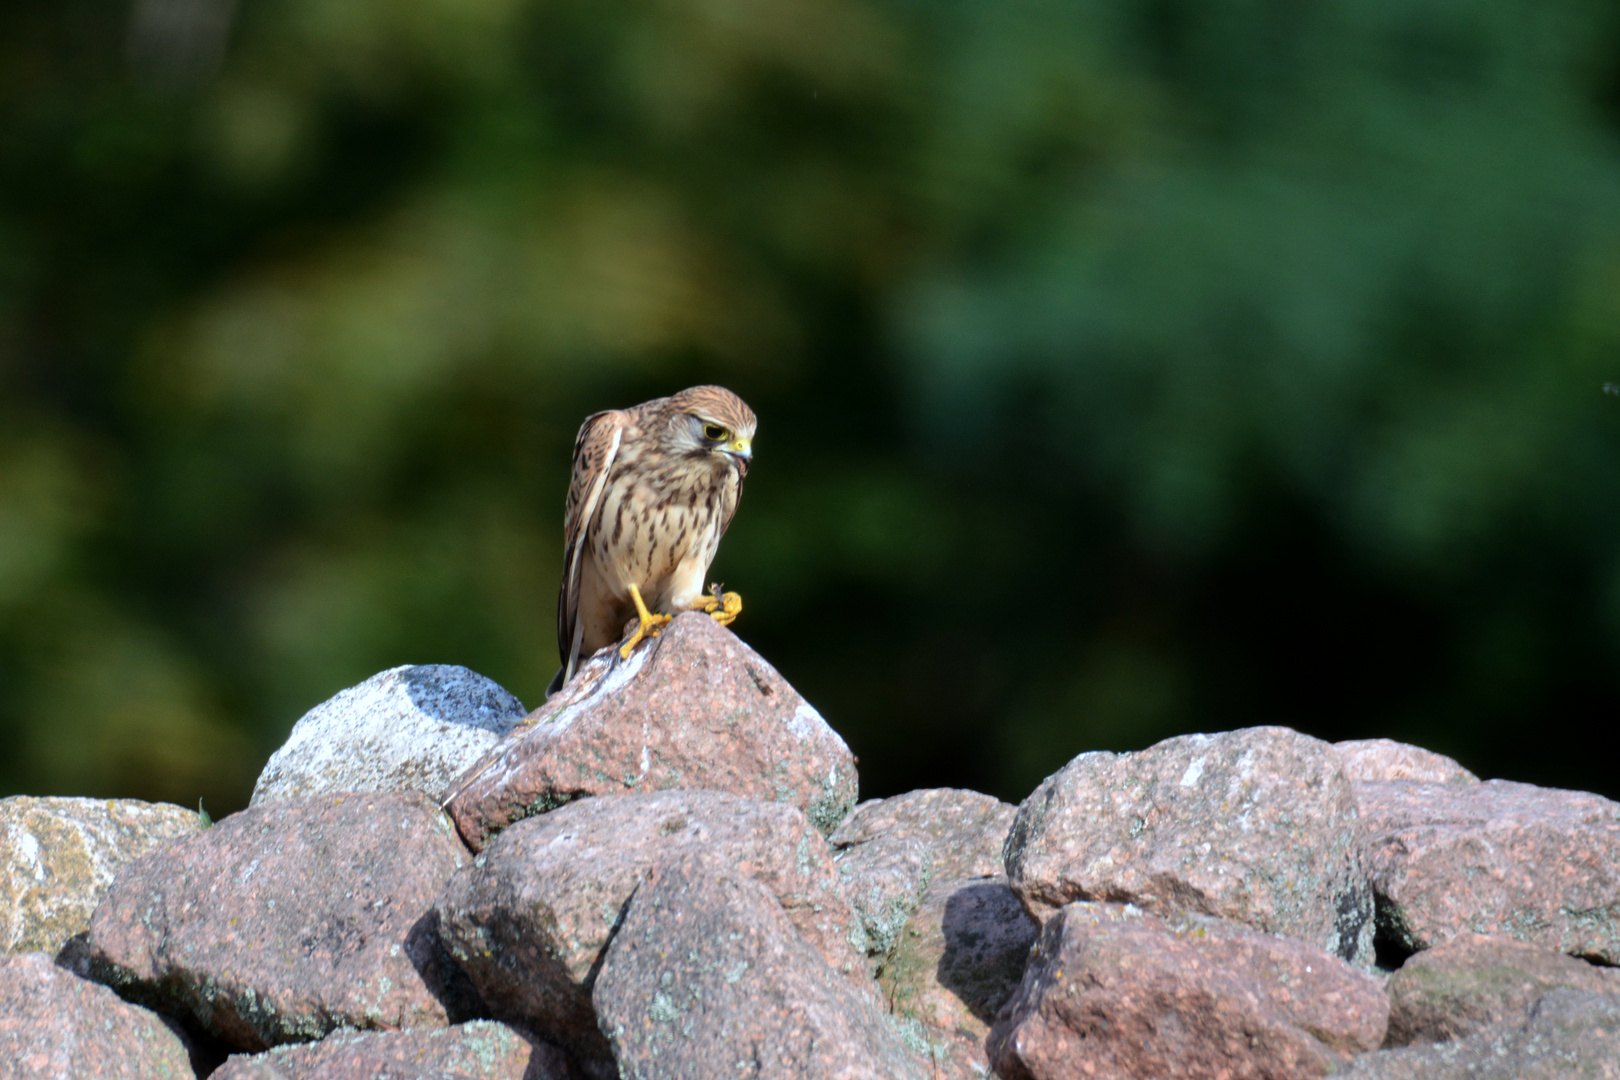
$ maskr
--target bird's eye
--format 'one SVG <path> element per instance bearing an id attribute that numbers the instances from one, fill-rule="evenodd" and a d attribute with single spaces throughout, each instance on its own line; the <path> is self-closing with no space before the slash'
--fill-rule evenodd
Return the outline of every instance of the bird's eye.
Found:
<path id="1" fill-rule="evenodd" d="M 712 424 L 706 424 L 703 429 L 705 437 L 711 440 L 718 441 L 725 441 L 728 436 L 726 429 L 720 425 Z"/>

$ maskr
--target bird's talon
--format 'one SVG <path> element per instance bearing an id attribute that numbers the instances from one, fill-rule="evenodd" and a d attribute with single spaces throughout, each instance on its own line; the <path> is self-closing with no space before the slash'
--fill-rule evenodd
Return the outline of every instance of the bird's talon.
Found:
<path id="1" fill-rule="evenodd" d="M 729 625 L 742 610 L 742 602 L 739 594 L 732 592 L 719 593 L 717 586 L 715 594 L 704 603 L 701 609 L 721 625 Z"/>
<path id="2" fill-rule="evenodd" d="M 657 638 L 662 627 L 671 621 L 673 617 L 666 614 L 654 614 L 647 609 L 637 586 L 631 583 L 629 590 L 638 613 L 639 625 L 630 638 L 621 646 L 620 653 L 622 659 L 628 659 L 635 646 L 646 638 Z"/>

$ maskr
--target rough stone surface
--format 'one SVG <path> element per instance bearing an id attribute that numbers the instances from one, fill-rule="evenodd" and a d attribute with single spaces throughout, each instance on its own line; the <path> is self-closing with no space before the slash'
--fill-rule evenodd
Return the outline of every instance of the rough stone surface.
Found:
<path id="1" fill-rule="evenodd" d="M 863 957 L 865 941 L 857 916 L 845 898 L 829 846 L 801 812 L 789 805 L 756 802 L 719 792 L 678 790 L 586 799 L 508 828 L 444 889 L 437 906 L 445 944 L 497 1017 L 535 1030 L 599 1069 L 609 1056 L 591 1007 L 591 982 L 625 906 L 648 870 L 667 858 L 693 850 L 709 851 L 738 871 L 761 881 L 776 898 L 786 917 L 822 959 L 856 985 L 868 983 Z"/>
<path id="2" fill-rule="evenodd" d="M 155 1013 L 123 1001 L 110 990 L 56 967 L 47 954 L 37 952 L 0 956 L 0 1075 L 10 1080 L 60 1080 L 83 1077 L 141 1080 L 193 1080 L 194 1076 L 183 1044 Z"/>
<path id="3" fill-rule="evenodd" d="M 1333 744 L 1341 759 L 1347 776 L 1353 782 L 1396 780 L 1409 780 L 1437 783 L 1478 784 L 1478 777 L 1451 758 L 1419 747 L 1381 738 L 1343 741 Z"/>
<path id="4" fill-rule="evenodd" d="M 1040 930 L 1002 878 L 969 877 L 946 881 L 936 879 L 906 926 L 879 975 L 879 984 L 892 1016 L 909 1044 L 922 1048 L 932 1060 L 934 1080 L 981 1080 L 990 1070 L 985 1042 L 995 1017 L 1020 984 L 1029 951 Z"/>
<path id="5" fill-rule="evenodd" d="M 1495 780 L 1473 785 L 1432 784 L 1409 781 L 1366 782 L 1354 785 L 1368 836 L 1368 860 L 1378 901 L 1379 935 L 1402 953 L 1427 949 L 1465 932 L 1506 936 L 1612 964 L 1620 963 L 1620 804 L 1591 794 Z"/>
<path id="6" fill-rule="evenodd" d="M 285 743 L 271 756 L 254 789 L 252 806 L 276 799 L 362 791 L 419 791 L 436 798 L 452 780 L 494 746 L 527 713 L 520 701 L 497 683 L 457 665 L 407 665 L 384 671 L 309 710 L 294 726 Z"/>
<path id="7" fill-rule="evenodd" d="M 1356 800 L 1333 746 L 1285 728 L 1267 727 L 1173 738 L 1136 753 L 1086 752 L 1044 781 L 1021 806 L 1006 843 L 1006 866 L 1011 886 L 1036 918 L 1042 919 L 1074 899 L 1133 903 L 1146 910 L 1170 914 L 1188 911 L 1217 916 L 1304 941 L 1358 964 L 1372 962 L 1373 911 Z"/>
<path id="8" fill-rule="evenodd" d="M 876 964 L 888 954 L 932 879 L 951 881 L 966 877 L 988 877 L 1002 874 L 1002 846 L 1017 809 L 988 795 L 957 789 L 925 789 L 886 799 L 868 801 L 859 805 L 829 838 L 836 852 L 846 891 L 862 918 Z"/>
<path id="9" fill-rule="evenodd" d="M 512 822 L 585 796 L 682 788 L 720 790 L 751 799 L 789 803 L 801 809 L 824 835 L 832 832 L 857 801 L 856 761 L 843 741 L 766 661 L 713 619 L 696 612 L 680 615 L 655 639 L 621 661 L 616 648 L 604 649 L 582 667 L 571 682 L 526 719 L 450 788 L 446 805 L 466 841 L 476 851 Z"/>
<path id="10" fill-rule="evenodd" d="M 129 997 L 174 1016 L 186 1016 L 233 1048 L 258 1052 L 273 1044 L 318 1039 L 339 1026 L 359 1029 L 443 1026 L 477 1004 L 438 945 L 433 899 L 455 870 L 470 860 L 445 817 L 420 793 L 363 793 L 277 801 L 230 816 L 211 828 L 126 866 L 92 919 L 86 948 L 89 973 Z"/>
<path id="11" fill-rule="evenodd" d="M 876 966 L 888 954 L 921 898 L 932 874 L 931 850 L 916 838 L 899 836 L 879 836 L 863 844 L 850 846 L 837 854 L 836 860 L 846 894 L 859 916 L 866 935 L 867 949 Z"/>
<path id="12" fill-rule="evenodd" d="M 1359 1057 L 1343 1075 L 1348 1080 L 1585 1080 L 1620 1080 L 1620 996 L 1562 988 L 1551 991 L 1535 1005 L 1526 1024 L 1505 1030 L 1492 1029 L 1457 1041 L 1376 1052 Z"/>
<path id="13" fill-rule="evenodd" d="M 198 813 L 179 806 L 136 801 L 16 796 L 0 800 L 0 952 L 45 951 L 55 953 L 68 939 L 87 930 L 91 915 L 124 863 L 202 828 Z"/>
<path id="14" fill-rule="evenodd" d="M 908 1050 L 877 1005 L 826 964 L 795 929 L 770 889 L 706 851 L 693 849 L 663 863 L 637 891 L 608 951 L 592 995 L 624 1080 L 698 1080 L 742 1076 L 813 1080 L 922 1080 L 921 1060 Z"/>
<path id="15" fill-rule="evenodd" d="M 1388 1003 L 1377 980 L 1308 945 L 1222 920 L 1190 915 L 1168 923 L 1130 906 L 1077 902 L 1064 907 L 1046 926 L 1019 988 L 991 1037 L 991 1052 L 1000 1074 L 1008 1080 L 1052 1080 L 1080 1076 L 1134 1080 L 1144 1077 L 1296 1078 L 1327 1075 L 1340 1070 L 1353 1054 L 1375 1049 L 1384 1038 Z"/>
<path id="16" fill-rule="evenodd" d="M 1392 1008 L 1386 1045 L 1392 1047 L 1440 1042 L 1461 1038 L 1494 1026 L 1519 1026 L 1526 1022 L 1535 1004 L 1551 990 L 1563 987 L 1598 993 L 1620 994 L 1620 969 L 1596 967 L 1584 961 L 1541 947 L 1506 938 L 1467 934 L 1409 958 L 1386 984 Z"/>
<path id="17" fill-rule="evenodd" d="M 886 837 L 914 838 L 927 846 L 934 877 L 945 882 L 968 877 L 990 877 L 1004 874 L 1003 846 L 1018 809 L 989 795 L 967 790 L 943 788 L 918 790 L 887 799 L 871 800 L 860 804 L 829 838 L 835 848 L 845 852 Z"/>
<path id="18" fill-rule="evenodd" d="M 409 1078 L 451 1076 L 468 1080 L 568 1080 L 567 1060 L 561 1051 L 544 1043 L 533 1045 L 507 1025 L 489 1021 L 475 1021 L 447 1028 L 396 1032 L 336 1032 L 316 1043 L 282 1046 L 256 1056 L 232 1056 L 209 1080 L 258 1080 L 268 1074 L 292 1080 L 405 1080 Z"/>

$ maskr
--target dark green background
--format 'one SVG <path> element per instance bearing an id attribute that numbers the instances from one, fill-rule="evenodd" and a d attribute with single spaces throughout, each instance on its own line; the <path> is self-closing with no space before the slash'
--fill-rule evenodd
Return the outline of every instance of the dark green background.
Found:
<path id="1" fill-rule="evenodd" d="M 465 663 L 537 705 L 556 664 L 552 629 L 569 446 L 582 415 L 714 380 L 739 391 L 759 413 L 758 461 L 713 573 L 747 600 L 737 629 L 817 705 L 860 755 L 865 794 L 968 785 L 1015 800 L 1080 749 L 1141 747 L 1170 734 L 1276 723 L 1328 738 L 1392 736 L 1454 755 L 1481 774 L 1620 794 L 1607 742 L 1620 705 L 1620 399 L 1601 390 L 1620 375 L 1620 9 L 1598 0 L 248 0 L 12 0 L 0 12 L 0 792 L 124 795 L 239 808 L 264 760 L 304 709 L 382 668 L 412 661 Z"/>

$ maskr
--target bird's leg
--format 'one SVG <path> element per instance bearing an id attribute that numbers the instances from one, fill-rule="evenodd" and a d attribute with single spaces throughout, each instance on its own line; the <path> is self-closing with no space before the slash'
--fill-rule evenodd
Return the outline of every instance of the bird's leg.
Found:
<path id="1" fill-rule="evenodd" d="M 722 592 L 722 586 L 717 583 L 711 583 L 709 596 L 699 603 L 695 608 L 710 615 L 714 620 L 722 625 L 729 625 L 742 610 L 742 602 L 739 594 L 732 592 Z"/>
<path id="2" fill-rule="evenodd" d="M 639 625 L 631 637 L 620 649 L 621 658 L 627 659 L 635 646 L 645 638 L 658 636 L 659 630 L 673 618 L 669 615 L 652 613 L 647 609 L 638 588 L 635 584 L 629 584 L 629 590 L 639 616 Z"/>

